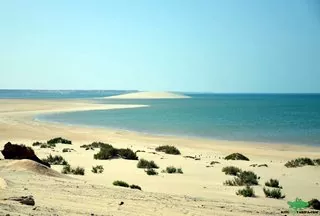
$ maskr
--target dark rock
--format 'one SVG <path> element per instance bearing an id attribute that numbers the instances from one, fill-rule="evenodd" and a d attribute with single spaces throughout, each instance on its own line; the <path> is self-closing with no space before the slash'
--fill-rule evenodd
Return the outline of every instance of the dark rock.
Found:
<path id="1" fill-rule="evenodd" d="M 258 165 L 258 167 L 268 167 L 268 165 L 266 164 L 262 164 Z"/>
<path id="2" fill-rule="evenodd" d="M 122 200 L 119 204 L 119 205 L 123 205 L 124 203 Z"/>
<path id="3" fill-rule="evenodd" d="M 33 196 L 22 196 L 20 197 L 11 197 L 7 199 L 4 200 L 8 200 L 16 201 L 20 202 L 22 204 L 34 206 L 35 204 L 35 200 L 34 202 Z"/>
<path id="4" fill-rule="evenodd" d="M 5 143 L 4 149 L 1 151 L 5 159 L 19 159 L 17 160 L 23 159 L 27 159 L 32 160 L 36 162 L 40 163 L 48 167 L 50 167 L 50 164 L 39 159 L 35 154 L 32 148 L 24 146 L 25 145 L 11 144 L 9 141 L 6 145 Z"/>

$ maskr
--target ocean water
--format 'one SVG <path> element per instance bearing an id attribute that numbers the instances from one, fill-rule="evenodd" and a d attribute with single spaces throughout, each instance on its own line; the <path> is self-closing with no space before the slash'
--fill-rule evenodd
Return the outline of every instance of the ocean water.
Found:
<path id="1" fill-rule="evenodd" d="M 259 141 L 273 143 L 277 142 L 314 145 L 320 145 L 320 94 L 289 94 L 285 95 L 235 94 L 192 94 L 190 99 L 137 100 L 95 100 L 99 103 L 146 104 L 151 107 L 142 108 L 113 110 L 87 111 L 67 113 L 62 113 L 38 116 L 37 120 L 110 128 L 134 131 L 153 134 L 170 135 L 177 135 L 187 137 L 200 137 L 224 140 Z"/>
<path id="2" fill-rule="evenodd" d="M 133 92 L 135 91 L 130 91 L 108 90 L 89 90 L 91 91 L 85 90 L 10 90 L 0 89 L 0 99 L 34 99 L 75 99 L 88 98 L 103 97 L 115 95 L 125 93 Z"/>

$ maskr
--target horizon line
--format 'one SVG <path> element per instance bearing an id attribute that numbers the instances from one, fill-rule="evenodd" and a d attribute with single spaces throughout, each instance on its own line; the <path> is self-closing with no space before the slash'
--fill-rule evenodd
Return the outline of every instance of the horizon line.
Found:
<path id="1" fill-rule="evenodd" d="M 193 91 L 154 91 L 138 90 L 134 90 L 114 89 L 27 89 L 29 88 L 23 89 L 4 89 L 0 88 L 0 91 L 118 91 L 137 92 L 171 92 L 191 94 L 270 94 L 268 95 L 273 94 L 320 94 L 320 92 L 217 92 Z"/>

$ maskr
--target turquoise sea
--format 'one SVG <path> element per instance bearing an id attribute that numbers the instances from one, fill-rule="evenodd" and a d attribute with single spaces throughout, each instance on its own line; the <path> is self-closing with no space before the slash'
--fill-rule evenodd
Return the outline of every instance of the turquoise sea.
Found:
<path id="1" fill-rule="evenodd" d="M 293 143 L 299 144 L 320 145 L 320 94 L 188 94 L 193 97 L 189 99 L 138 100 L 120 100 L 92 99 L 98 103 L 103 103 L 142 104 L 149 105 L 149 107 L 143 108 L 99 111 L 89 111 L 53 114 L 37 116 L 37 120 L 53 122 L 120 129 L 153 134 L 170 135 L 176 135 L 188 137 L 200 137 L 225 140 L 255 141 Z M 106 96 L 101 94 L 113 95 L 118 94 L 123 92 L 108 91 L 102 92 L 75 91 L 72 93 L 62 93 L 65 98 L 93 98 Z M 49 98 L 60 98 L 61 92 L 56 93 L 51 92 Z M 11 98 L 22 98 L 19 92 L 11 93 Z M 31 98 L 44 98 L 42 91 L 41 97 L 34 92 Z M 1 90 L 0 91 L 0 98 L 4 97 Z M 25 93 L 23 97 L 28 98 Z"/>

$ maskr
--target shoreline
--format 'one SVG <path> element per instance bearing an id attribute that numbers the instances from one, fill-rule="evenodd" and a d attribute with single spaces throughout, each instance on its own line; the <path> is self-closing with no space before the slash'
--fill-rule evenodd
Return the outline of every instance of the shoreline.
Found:
<path id="1" fill-rule="evenodd" d="M 49 127 L 62 130 L 73 128 L 74 129 L 95 131 L 104 132 L 110 134 L 128 136 L 138 140 L 142 140 L 149 139 L 161 141 L 165 140 L 180 141 L 178 142 L 184 141 L 187 143 L 200 143 L 196 146 L 185 145 L 189 147 L 203 149 L 217 147 L 224 149 L 229 147 L 263 149 L 271 147 L 275 150 L 286 151 L 297 151 L 299 150 L 311 152 L 320 152 L 320 146 L 304 144 L 299 144 L 279 142 L 248 141 L 234 140 L 224 140 L 200 137 L 188 136 L 188 137 L 172 135 L 145 133 L 136 131 L 128 130 L 115 129 L 89 125 L 69 124 L 58 122 L 53 122 L 38 120 L 34 119 L 39 115 L 66 112 L 88 111 L 99 110 L 121 109 L 149 107 L 149 105 L 111 104 L 101 104 L 88 100 L 81 100 L 77 99 L 73 100 L 45 100 L 21 99 L 0 99 L 0 102 L 7 103 L 5 102 L 21 103 L 30 103 L 30 108 L 33 110 L 23 109 L 19 109 L 4 112 L 0 104 L 0 119 L 4 123 L 3 116 L 9 116 L 9 119 L 17 123 L 22 123 L 29 125 L 35 125 Z M 42 102 L 50 103 L 50 106 L 41 107 Z"/>
<path id="2" fill-rule="evenodd" d="M 90 210 L 105 214 L 105 209 L 100 208 L 101 203 L 108 203 L 118 208 L 119 198 L 126 204 L 122 207 L 134 207 L 138 202 L 135 195 L 141 195 L 141 210 L 145 204 L 153 203 L 149 199 L 156 200 L 152 205 L 159 210 L 148 215 L 158 215 L 164 208 L 168 209 L 168 215 L 181 215 L 180 212 L 174 212 L 172 208 L 168 208 L 168 204 L 158 200 L 166 199 L 170 205 L 174 202 L 176 206 L 195 205 L 195 212 L 205 209 L 200 215 L 224 215 L 228 212 L 232 215 L 265 215 L 266 210 L 273 215 L 281 210 L 287 210 L 287 201 L 291 201 L 298 197 L 305 200 L 310 200 L 318 197 L 320 177 L 318 174 L 320 166 L 310 166 L 298 168 L 287 168 L 283 165 L 288 161 L 300 157 L 319 158 L 320 152 L 320 147 L 303 146 L 288 144 L 274 144 L 251 142 L 210 140 L 206 139 L 160 136 L 141 134 L 130 131 L 109 130 L 98 128 L 75 126 L 70 126 L 62 124 L 38 122 L 33 119 L 37 114 L 79 110 L 89 110 L 127 108 L 137 107 L 127 105 L 95 104 L 89 101 L 57 101 L 15 100 L 0 100 L 0 150 L 8 142 L 32 147 L 39 158 L 45 158 L 52 154 L 62 156 L 73 167 L 82 167 L 86 170 L 84 176 L 72 176 L 67 182 L 41 175 L 31 167 L 6 167 L 11 164 L 11 160 L 0 160 L 0 176 L 6 181 L 15 183 L 6 187 L 0 195 L 0 200 L 14 194 L 21 195 L 22 187 L 27 187 L 30 193 L 36 197 L 42 213 L 48 205 L 63 215 L 72 210 L 77 212 L 81 207 L 73 207 L 77 204 L 69 197 L 76 196 L 96 205 Z M 131 148 L 140 159 L 153 160 L 159 167 L 157 176 L 148 176 L 144 170 L 137 168 L 137 160 L 114 159 L 110 160 L 94 160 L 94 154 L 98 153 L 99 149 L 87 150 L 79 146 L 91 143 L 96 141 L 107 143 L 117 148 Z M 259 176 L 259 185 L 253 186 L 257 198 L 246 198 L 236 195 L 236 191 L 243 187 L 235 186 L 224 186 L 224 182 L 232 178 L 221 171 L 225 166 L 236 166 L 243 170 L 252 171 Z M 272 178 L 279 179 L 281 185 L 286 198 L 282 200 L 277 200 L 266 198 L 263 191 L 264 183 Z M 55 137 L 62 137 L 72 141 L 72 145 L 58 144 L 54 149 L 31 146 L 34 141 L 44 142 Z M 141 186 L 144 191 L 135 191 L 112 186 L 115 180 L 120 180 Z M 173 145 L 181 151 L 181 155 L 170 155 L 154 150 L 160 145 Z M 236 151 L 248 157 L 251 161 L 228 161 L 223 158 Z M 161 172 L 170 166 L 183 169 L 183 174 L 170 174 Z M 105 171 L 99 175 L 91 172 L 92 166 L 102 165 Z M 45 189 L 50 185 L 54 186 L 53 197 L 48 197 Z M 61 173 L 62 165 L 52 165 L 52 169 Z M 56 197 L 69 203 L 62 208 L 60 202 L 56 201 Z M 267 167 L 253 167 L 252 164 L 267 164 Z M 63 152 L 63 148 L 72 148 L 72 152 Z M 203 206 L 199 209 L 199 202 L 203 202 Z M 219 163 L 212 165 L 213 160 Z M 85 187 L 86 193 L 81 193 Z M 247 213 L 253 209 L 252 214 Z M 113 197 L 108 196 L 113 193 Z"/>
<path id="3" fill-rule="evenodd" d="M 269 146 L 277 145 L 294 146 L 298 146 L 313 147 L 320 148 L 320 145 L 305 143 L 284 142 L 278 141 L 270 141 L 248 140 L 242 140 L 220 139 L 212 137 L 199 136 L 193 135 L 171 134 L 165 134 L 153 132 L 141 131 L 136 130 L 132 129 L 119 128 L 113 127 L 94 125 L 63 122 L 44 119 L 39 118 L 39 115 L 32 115 L 33 121 L 50 125 L 51 124 L 61 125 L 62 126 L 77 127 L 93 129 L 101 129 L 111 131 L 116 131 L 122 133 L 132 133 L 136 134 L 140 136 L 150 136 L 166 138 L 175 138 L 186 139 L 201 140 L 205 140 L 215 142 L 232 142 L 247 143 L 253 145 L 271 145 Z M 95 111 L 93 110 L 84 110 L 87 111 Z M 77 111 L 69 111 L 72 112 L 79 112 Z M 141 108 L 139 107 L 133 107 L 136 108 Z M 147 107 L 149 105 L 144 105 Z M 40 114 L 41 116 L 44 114 Z M 81 112 L 83 111 L 78 111 Z"/>

